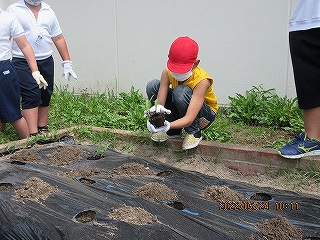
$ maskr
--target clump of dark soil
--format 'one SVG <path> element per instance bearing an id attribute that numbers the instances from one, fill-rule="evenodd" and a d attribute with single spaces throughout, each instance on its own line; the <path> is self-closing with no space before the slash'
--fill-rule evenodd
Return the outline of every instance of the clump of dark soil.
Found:
<path id="1" fill-rule="evenodd" d="M 122 175 L 135 176 L 139 175 L 140 176 L 146 176 L 155 175 L 155 172 L 146 167 L 142 164 L 136 163 L 126 163 L 116 168 L 112 169 L 112 175 Z"/>
<path id="2" fill-rule="evenodd" d="M 20 161 L 33 162 L 37 161 L 39 158 L 39 154 L 36 150 L 32 149 L 24 149 L 17 151 L 10 155 L 9 158 L 12 159 Z"/>
<path id="3" fill-rule="evenodd" d="M 226 186 L 217 186 L 213 185 L 206 188 L 203 193 L 205 197 L 211 200 L 220 202 L 231 201 L 239 201 L 246 200 L 249 198 L 246 196 L 241 194 L 234 190 L 233 190 Z"/>
<path id="4" fill-rule="evenodd" d="M 151 114 L 153 115 L 149 117 L 149 122 L 153 125 L 154 125 L 155 128 L 158 128 L 164 126 L 165 118 L 165 114 L 163 113 L 153 113 L 155 114 Z"/>
<path id="5" fill-rule="evenodd" d="M 24 182 L 24 185 L 15 189 L 15 197 L 18 201 L 23 202 L 24 200 L 28 200 L 40 203 L 42 201 L 40 200 L 45 200 L 52 194 L 58 191 L 58 188 L 47 183 L 40 179 L 36 177 L 31 177 Z"/>
<path id="6" fill-rule="evenodd" d="M 145 225 L 153 223 L 157 221 L 157 217 L 155 216 L 143 209 L 138 207 L 132 207 L 124 205 L 122 207 L 114 209 L 112 211 L 109 215 L 110 218 L 116 220 L 122 221 L 133 224 L 138 225 Z"/>
<path id="7" fill-rule="evenodd" d="M 68 178 L 83 177 L 90 177 L 95 175 L 99 175 L 100 174 L 100 170 L 96 168 L 90 168 L 86 169 L 75 169 L 68 172 L 61 173 L 58 175 L 64 177 Z"/>
<path id="8" fill-rule="evenodd" d="M 160 201 L 165 200 L 172 200 L 177 198 L 177 191 L 173 190 L 165 185 L 156 182 L 152 182 L 138 188 L 137 189 L 135 193 L 137 193 L 135 194 L 147 200 L 153 201 L 156 200 Z"/>
<path id="9" fill-rule="evenodd" d="M 263 235 L 265 237 L 269 240 L 277 240 L 281 239 L 290 240 L 301 240 L 302 238 L 302 233 L 301 229 L 297 228 L 293 225 L 289 223 L 285 217 L 278 216 L 277 218 L 272 219 L 268 220 L 268 219 L 256 224 L 256 226 Z"/>

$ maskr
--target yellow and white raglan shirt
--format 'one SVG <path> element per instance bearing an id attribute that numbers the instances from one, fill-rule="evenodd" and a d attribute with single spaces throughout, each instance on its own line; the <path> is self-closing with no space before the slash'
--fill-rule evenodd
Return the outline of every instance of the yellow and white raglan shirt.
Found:
<path id="1" fill-rule="evenodd" d="M 193 90 L 199 82 L 200 82 L 205 79 L 207 79 L 210 81 L 211 85 L 207 90 L 204 102 L 216 113 L 217 113 L 219 107 L 218 106 L 217 98 L 214 92 L 212 85 L 214 81 L 209 75 L 209 74 L 200 67 L 199 66 L 192 70 L 192 74 L 190 78 L 183 82 L 183 84 L 187 86 L 191 89 Z M 172 76 L 169 70 L 170 69 L 166 69 L 169 77 L 170 83 L 173 89 L 177 86 L 179 82 L 175 79 Z"/>

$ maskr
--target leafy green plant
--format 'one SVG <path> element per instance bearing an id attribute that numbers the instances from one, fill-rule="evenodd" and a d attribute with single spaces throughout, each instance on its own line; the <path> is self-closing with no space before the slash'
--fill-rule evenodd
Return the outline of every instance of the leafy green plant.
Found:
<path id="1" fill-rule="evenodd" d="M 206 130 L 202 132 L 202 136 L 207 140 L 213 140 L 221 142 L 229 142 L 231 137 L 230 132 L 225 129 L 222 124 L 217 124 L 213 123 L 213 124 L 206 129 Z"/>
<path id="2" fill-rule="evenodd" d="M 111 144 L 109 143 L 105 144 L 104 148 L 102 142 L 99 142 L 98 146 L 97 147 L 96 153 L 103 156 L 108 150 Z"/>
<path id="3" fill-rule="evenodd" d="M 228 117 L 229 117 L 236 122 L 242 122 L 249 125 L 256 126 L 265 126 L 279 128 L 284 128 L 284 129 L 298 132 L 302 130 L 303 124 L 301 112 L 297 105 L 297 98 L 290 99 L 286 97 L 280 97 L 276 94 L 275 89 L 270 89 L 264 90 L 261 84 L 259 87 L 254 86 L 244 95 L 237 93 L 235 97 L 229 97 L 230 101 L 230 105 Z"/>
<path id="4" fill-rule="evenodd" d="M 242 95 L 237 92 L 236 97 L 229 97 L 230 103 L 230 110 L 229 117 L 235 121 L 239 121 L 249 125 L 255 126 L 259 124 L 259 118 L 263 113 L 269 98 L 271 90 L 265 90 L 261 86 L 257 87 L 253 87 L 250 91 L 246 91 L 246 95 Z"/>

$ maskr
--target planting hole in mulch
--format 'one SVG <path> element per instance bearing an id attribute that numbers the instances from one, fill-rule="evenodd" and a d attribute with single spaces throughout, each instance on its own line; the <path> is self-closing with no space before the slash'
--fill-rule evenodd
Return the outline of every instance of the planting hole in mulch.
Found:
<path id="1" fill-rule="evenodd" d="M 13 184 L 9 183 L 0 183 L 0 191 L 4 191 L 13 189 Z"/>
<path id="2" fill-rule="evenodd" d="M 96 216 L 96 212 L 92 210 L 86 210 L 88 211 L 84 211 L 79 213 L 75 216 L 75 219 L 79 222 L 84 223 L 92 221 Z"/>
<path id="3" fill-rule="evenodd" d="M 172 174 L 174 172 L 170 170 L 164 170 L 166 171 L 162 171 L 156 174 L 158 176 L 162 176 L 160 177 L 167 176 L 168 176 Z"/>
<path id="4" fill-rule="evenodd" d="M 132 207 L 124 205 L 125 206 L 119 207 L 121 208 L 112 209 L 112 212 L 108 216 L 112 219 L 117 220 L 129 223 L 136 225 L 145 225 L 153 223 L 157 221 L 157 217 L 155 216 L 143 209 L 138 207 Z"/>
<path id="5" fill-rule="evenodd" d="M 253 195 L 249 198 L 252 200 L 261 201 L 269 201 L 273 198 L 268 194 L 264 193 L 257 193 Z"/>
<path id="6" fill-rule="evenodd" d="M 288 220 L 284 217 L 278 216 L 278 217 L 268 220 L 268 219 L 263 221 L 256 224 L 255 225 L 263 235 L 265 237 L 269 240 L 277 240 L 281 239 L 290 240 L 301 240 L 302 238 L 302 233 L 301 229 L 297 228 L 293 225 L 287 221 Z"/>
<path id="7" fill-rule="evenodd" d="M 173 208 L 180 210 L 184 210 L 185 208 L 184 204 L 180 202 L 176 201 L 170 201 L 166 202 L 167 205 Z"/>
<path id="8" fill-rule="evenodd" d="M 26 163 L 21 161 L 17 161 L 13 160 L 15 161 L 11 161 L 11 164 L 18 165 L 26 165 Z"/>
<path id="9" fill-rule="evenodd" d="M 147 200 L 151 201 L 155 201 L 155 200 L 159 201 L 168 200 L 172 200 L 177 198 L 177 191 L 175 191 L 163 184 L 161 184 L 156 182 L 152 182 L 140 187 L 135 191 L 136 195 L 137 195 Z"/>
<path id="10" fill-rule="evenodd" d="M 94 154 L 96 155 L 91 155 L 87 157 L 87 160 L 98 160 L 104 158 L 105 156 L 101 154 Z"/>
<path id="11" fill-rule="evenodd" d="M 155 172 L 146 167 L 142 164 L 136 163 L 126 163 L 116 168 L 112 169 L 112 175 L 118 175 L 137 176 L 148 176 L 155 175 Z"/>
<path id="12" fill-rule="evenodd" d="M 97 182 L 91 179 L 80 177 L 81 178 L 77 178 L 78 181 L 84 184 L 87 184 L 88 185 L 96 183 Z"/>
<path id="13" fill-rule="evenodd" d="M 239 201 L 246 200 L 249 198 L 246 196 L 241 194 L 234 190 L 233 190 L 226 186 L 217 186 L 213 185 L 206 188 L 203 193 L 206 198 L 211 200 L 219 202 L 234 201 Z"/>

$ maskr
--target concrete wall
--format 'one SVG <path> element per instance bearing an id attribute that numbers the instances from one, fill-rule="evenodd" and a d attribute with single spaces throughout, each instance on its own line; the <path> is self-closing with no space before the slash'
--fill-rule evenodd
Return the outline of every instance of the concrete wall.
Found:
<path id="1" fill-rule="evenodd" d="M 199 57 L 201 61 L 200 65 L 215 79 L 214 88 L 220 104 L 225 104 L 229 103 L 228 96 L 233 96 L 237 93 L 243 94 L 253 86 L 263 85 L 264 89 L 275 88 L 280 96 L 296 97 L 295 92 L 290 56 L 288 46 L 288 23 L 290 15 L 295 6 L 296 0 L 248 0 L 244 1 L 228 0 L 204 0 L 200 1 L 182 0 L 167 0 L 155 1 L 145 0 L 127 1 L 109 0 L 75 1 L 47 0 L 46 2 L 55 10 L 68 43 L 74 67 L 79 79 L 68 82 L 61 78 L 62 71 L 61 60 L 56 50 L 54 54 L 56 61 L 56 84 L 78 92 L 86 89 L 90 92 L 112 90 L 116 92 L 128 91 L 133 86 L 144 94 L 146 82 L 151 79 L 158 78 L 166 65 L 168 51 L 172 41 L 179 36 L 188 35 L 199 43 L 200 48 Z M 1 0 L 1 6 L 4 10 L 14 0 Z"/>

